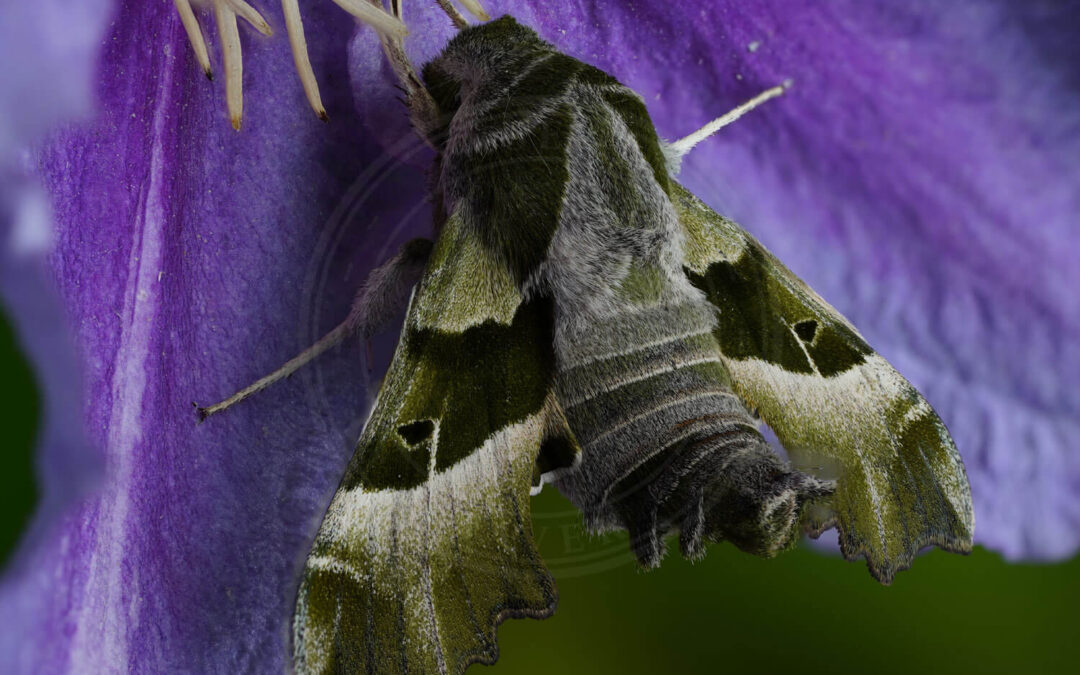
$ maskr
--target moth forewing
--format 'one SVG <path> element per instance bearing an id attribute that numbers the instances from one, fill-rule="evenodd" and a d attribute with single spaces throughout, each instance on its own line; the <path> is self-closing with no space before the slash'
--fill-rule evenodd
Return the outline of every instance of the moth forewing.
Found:
<path id="1" fill-rule="evenodd" d="M 570 435 L 551 390 L 550 312 L 545 302 L 525 302 L 503 271 L 475 258 L 478 242 L 451 217 L 444 227 L 410 305 L 399 343 L 374 409 L 321 526 L 305 568 L 294 619 L 294 655 L 298 672 L 334 672 L 373 665 L 390 672 L 460 672 L 470 663 L 495 661 L 495 626 L 508 617 L 551 615 L 556 601 L 555 587 L 532 541 L 529 495 L 541 449 L 547 441 L 565 441 Z M 463 289 L 491 302 L 486 313 L 468 302 Z"/>
<path id="2" fill-rule="evenodd" d="M 689 277 L 720 309 L 716 334 L 736 392 L 768 422 L 797 465 L 825 467 L 837 480 L 837 491 L 823 509 L 814 510 L 806 528 L 815 536 L 831 526 L 839 528 L 841 548 L 848 559 L 865 557 L 874 577 L 888 584 L 897 570 L 907 568 L 920 549 L 931 544 L 957 553 L 971 550 L 974 521 L 970 491 L 963 463 L 944 424 L 923 397 L 863 340 L 850 323 L 741 228 L 711 210 L 677 184 L 673 200 L 690 242 L 685 266 Z"/>

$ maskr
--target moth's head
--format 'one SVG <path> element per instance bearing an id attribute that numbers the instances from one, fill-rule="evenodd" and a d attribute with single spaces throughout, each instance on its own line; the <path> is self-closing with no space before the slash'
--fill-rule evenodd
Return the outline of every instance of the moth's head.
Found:
<path id="1" fill-rule="evenodd" d="M 442 113 L 451 118 L 464 101 L 470 98 L 495 97 L 509 89 L 518 75 L 539 59 L 556 52 L 554 47 L 540 38 L 533 30 L 520 24 L 508 15 L 490 22 L 465 28 L 451 40 L 439 56 L 424 66 L 422 73 L 425 84 Z"/>

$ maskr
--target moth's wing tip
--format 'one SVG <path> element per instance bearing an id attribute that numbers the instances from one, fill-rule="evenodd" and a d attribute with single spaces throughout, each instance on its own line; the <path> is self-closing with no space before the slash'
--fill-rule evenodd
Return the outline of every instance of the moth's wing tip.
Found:
<path id="1" fill-rule="evenodd" d="M 925 531 L 899 554 L 888 556 L 876 554 L 872 547 L 856 537 L 847 536 L 843 522 L 834 512 L 815 519 L 808 519 L 803 528 L 804 534 L 811 539 L 817 539 L 827 531 L 833 529 L 837 530 L 840 553 L 844 560 L 851 562 L 865 560 L 869 574 L 873 579 L 885 586 L 890 586 L 897 573 L 910 568 L 919 554 L 931 548 L 938 548 L 946 552 L 967 555 L 973 551 L 973 538 L 970 529 L 958 532 L 941 529 Z"/>
<path id="2" fill-rule="evenodd" d="M 845 545 L 844 536 L 840 538 L 841 552 L 846 561 L 855 562 L 861 558 L 865 559 L 870 576 L 884 586 L 890 586 L 898 573 L 911 568 L 917 556 L 934 547 L 950 553 L 968 555 L 974 550 L 971 535 L 966 533 L 960 536 L 947 532 L 936 532 L 920 538 L 908 549 L 895 556 L 882 557 L 876 556 L 866 547 L 860 546 L 855 549 L 848 549 Z"/>

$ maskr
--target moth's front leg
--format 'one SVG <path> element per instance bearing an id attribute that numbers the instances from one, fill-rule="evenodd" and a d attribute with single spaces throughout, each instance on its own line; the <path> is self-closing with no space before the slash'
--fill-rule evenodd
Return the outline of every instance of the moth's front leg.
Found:
<path id="1" fill-rule="evenodd" d="M 226 409 L 286 377 L 350 336 L 366 339 L 390 327 L 395 319 L 407 305 L 413 289 L 422 276 L 432 249 L 432 242 L 421 237 L 405 243 L 394 257 L 373 271 L 355 297 L 349 315 L 336 327 L 310 347 L 275 371 L 220 402 L 206 407 L 195 405 L 201 420 Z"/>

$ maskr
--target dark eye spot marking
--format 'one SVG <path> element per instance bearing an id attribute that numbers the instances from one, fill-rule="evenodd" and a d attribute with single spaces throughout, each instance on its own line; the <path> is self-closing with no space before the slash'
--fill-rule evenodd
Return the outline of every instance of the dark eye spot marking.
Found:
<path id="1" fill-rule="evenodd" d="M 397 427 L 398 434 L 410 445 L 416 445 L 421 443 L 430 438 L 434 430 L 434 424 L 432 420 L 420 420 Z"/>
<path id="2" fill-rule="evenodd" d="M 817 331 L 818 323 L 814 320 L 805 320 L 795 323 L 793 327 L 795 332 L 802 341 L 806 343 L 812 343 Z"/>

